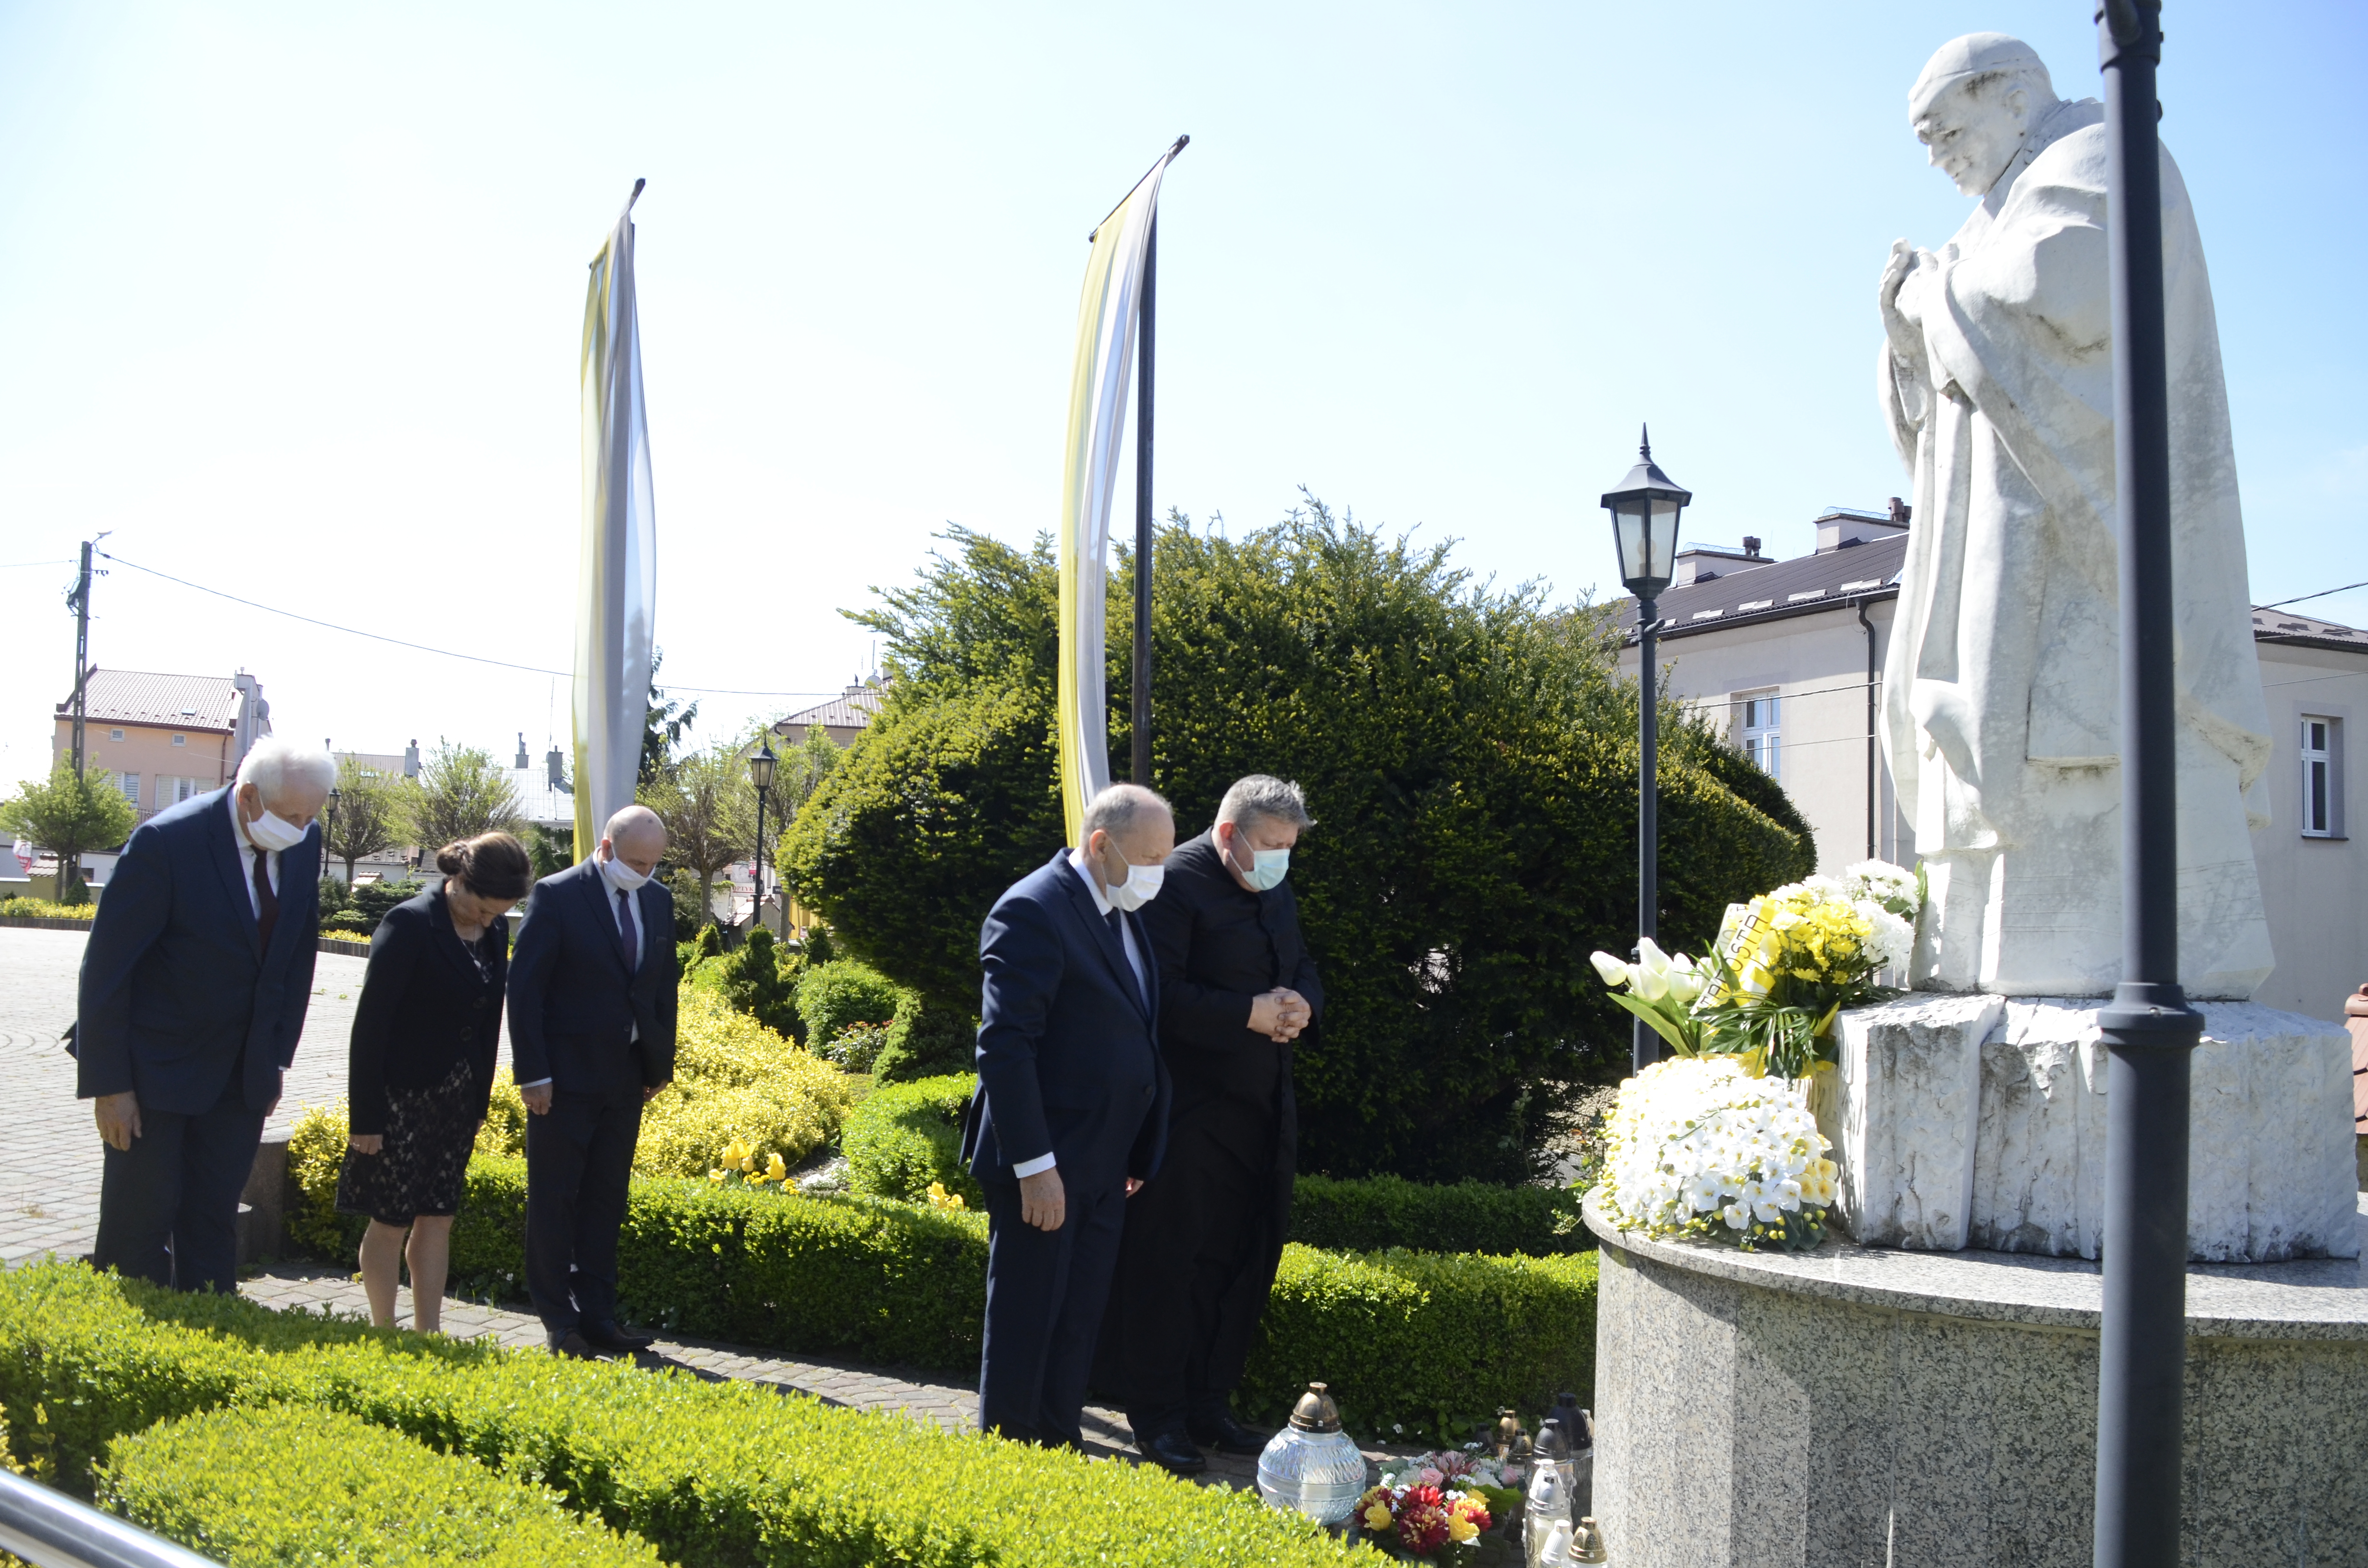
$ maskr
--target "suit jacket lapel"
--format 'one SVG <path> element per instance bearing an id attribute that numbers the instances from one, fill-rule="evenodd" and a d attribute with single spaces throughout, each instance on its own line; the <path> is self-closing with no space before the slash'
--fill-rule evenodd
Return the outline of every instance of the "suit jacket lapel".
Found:
<path id="1" fill-rule="evenodd" d="M 625 949 L 614 910 L 608 896 L 608 883 L 599 871 L 597 860 L 587 860 L 585 864 L 587 869 L 585 878 L 588 897 L 607 935 L 611 953 L 630 975 L 633 967 L 630 961 L 631 956 Z"/>
<path id="2" fill-rule="evenodd" d="M 1065 853 L 1061 858 L 1062 876 L 1074 905 L 1090 930 L 1096 943 L 1125 994 L 1133 1001 L 1139 1012 L 1148 1015 L 1144 986 L 1138 983 L 1133 967 L 1127 960 L 1121 938 L 1097 907 L 1090 892 L 1086 889 L 1074 864 L 1068 861 Z"/>
<path id="3" fill-rule="evenodd" d="M 253 948 L 260 958 L 259 926 L 234 828 L 228 815 L 235 807 L 226 804 L 231 792 L 227 790 L 216 798 L 216 804 L 205 814 L 205 831 L 210 855 L 225 883 Z"/>
<path id="4" fill-rule="evenodd" d="M 440 886 L 432 892 L 435 918 L 431 921 L 435 945 L 456 972 L 473 983 L 483 984 L 484 978 L 469 954 L 468 945 L 460 938 L 450 913 L 447 897 Z"/>

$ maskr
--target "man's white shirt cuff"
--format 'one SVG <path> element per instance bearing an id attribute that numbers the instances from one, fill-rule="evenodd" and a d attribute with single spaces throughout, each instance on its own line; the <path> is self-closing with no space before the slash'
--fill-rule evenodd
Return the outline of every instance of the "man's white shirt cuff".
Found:
<path id="1" fill-rule="evenodd" d="M 1024 1178 L 1053 1169 L 1056 1162 L 1054 1153 L 1048 1153 L 1036 1158 L 1015 1164 L 1012 1168 L 1015 1176 Z"/>
<path id="2" fill-rule="evenodd" d="M 552 1078 L 547 1077 L 542 1079 L 518 1085 L 522 1090 L 528 1088 L 539 1087 L 550 1085 L 553 1082 Z"/>

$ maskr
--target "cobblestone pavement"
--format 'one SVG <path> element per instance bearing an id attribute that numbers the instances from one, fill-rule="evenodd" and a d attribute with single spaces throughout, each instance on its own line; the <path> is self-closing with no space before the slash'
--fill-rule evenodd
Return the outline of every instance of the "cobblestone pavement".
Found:
<path id="1" fill-rule="evenodd" d="M 778 1358 L 745 1347 L 698 1340 L 663 1338 L 636 1360 L 646 1368 L 677 1367 L 705 1378 L 749 1381 L 814 1396 L 831 1404 L 863 1410 L 902 1413 L 953 1431 L 966 1430 L 976 1423 L 976 1389 L 929 1381 L 922 1375 L 852 1362 Z M 325 1268 L 282 1265 L 257 1273 L 242 1283 L 242 1295 L 266 1305 L 367 1317 L 367 1302 L 358 1279 Z M 443 1332 L 463 1339 L 489 1337 L 516 1349 L 541 1346 L 546 1341 L 539 1322 L 527 1312 L 447 1298 L 442 1313 Z M 1089 1406 L 1082 1421 L 1090 1456 L 1143 1462 L 1133 1449 L 1133 1435 L 1121 1412 Z M 1204 1483 L 1251 1490 L 1255 1483 L 1255 1458 L 1211 1453 Z M 406 1327 L 412 1322 L 408 1287 L 398 1300 L 398 1321 Z M 1367 1457 L 1379 1462 L 1388 1450 L 1372 1448 Z"/>
<path id="2" fill-rule="evenodd" d="M 88 1253 L 95 1237 L 102 1149 L 88 1105 L 74 1098 L 74 1065 L 59 1039 L 74 1016 L 76 981 L 85 936 L 79 932 L 0 927 L 0 1097 L 15 1107 L 7 1136 L 0 1139 L 0 1263 L 11 1264 L 49 1251 L 77 1256 Z M 367 960 L 324 953 L 316 960 L 314 992 L 282 1101 L 268 1125 L 283 1131 L 305 1105 L 332 1103 L 345 1093 L 347 1037 Z"/>

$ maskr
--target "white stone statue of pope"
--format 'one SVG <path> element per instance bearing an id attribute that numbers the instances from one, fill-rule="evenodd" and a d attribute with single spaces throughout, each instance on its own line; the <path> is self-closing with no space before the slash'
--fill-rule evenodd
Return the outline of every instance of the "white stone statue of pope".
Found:
<path id="1" fill-rule="evenodd" d="M 1936 165 L 1978 205 L 1937 253 L 1896 243 L 1881 282 L 1880 400 L 1899 453 L 1914 475 L 1914 522 L 1884 678 L 1884 739 L 1902 806 L 1930 874 L 1930 900 L 1912 971 L 1919 989 L 2075 996 L 2107 994 L 2121 976 L 2121 881 L 2114 440 L 2106 214 L 2107 134 L 2097 100 L 2060 101 L 2036 52 L 2012 37 L 1979 32 L 1941 47 L 1910 91 L 1910 121 Z M 2238 491 L 2213 301 L 2196 223 L 2178 167 L 2161 153 L 2173 499 L 2181 977 L 2191 996 L 2248 997 L 2272 967 L 2248 828 L 2268 821 L 2263 773 L 2272 752 L 2251 631 Z"/>

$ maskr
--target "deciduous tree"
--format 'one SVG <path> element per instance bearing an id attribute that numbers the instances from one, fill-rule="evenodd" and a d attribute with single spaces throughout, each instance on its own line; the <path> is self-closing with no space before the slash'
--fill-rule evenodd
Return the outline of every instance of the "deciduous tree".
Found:
<path id="1" fill-rule="evenodd" d="M 744 761 L 731 746 L 688 755 L 639 790 L 637 798 L 658 815 L 668 831 L 667 860 L 693 873 L 701 890 L 712 890 L 718 875 L 728 866 L 751 854 L 754 841 L 754 792 Z M 712 919 L 712 898 L 702 898 L 702 915 Z"/>
<path id="2" fill-rule="evenodd" d="M 324 813 L 324 842 L 328 858 L 344 864 L 347 886 L 351 887 L 357 861 L 404 843 L 405 811 L 399 781 L 380 775 L 349 756 L 340 760 L 336 797 L 333 809 Z"/>
<path id="3" fill-rule="evenodd" d="M 419 776 L 405 791 L 404 816 L 411 838 L 429 858 L 445 844 L 491 832 L 518 832 L 524 820 L 508 771 L 498 767 L 487 751 L 440 742 L 423 762 Z"/>
<path id="4" fill-rule="evenodd" d="M 118 847 L 131 835 L 137 815 L 110 771 L 95 767 L 78 778 L 69 758 L 57 757 L 47 781 L 23 781 L 15 794 L 0 803 L 0 829 L 54 855 L 60 866 L 57 894 L 60 903 L 77 903 L 87 900 L 79 860 L 84 853 Z"/>

